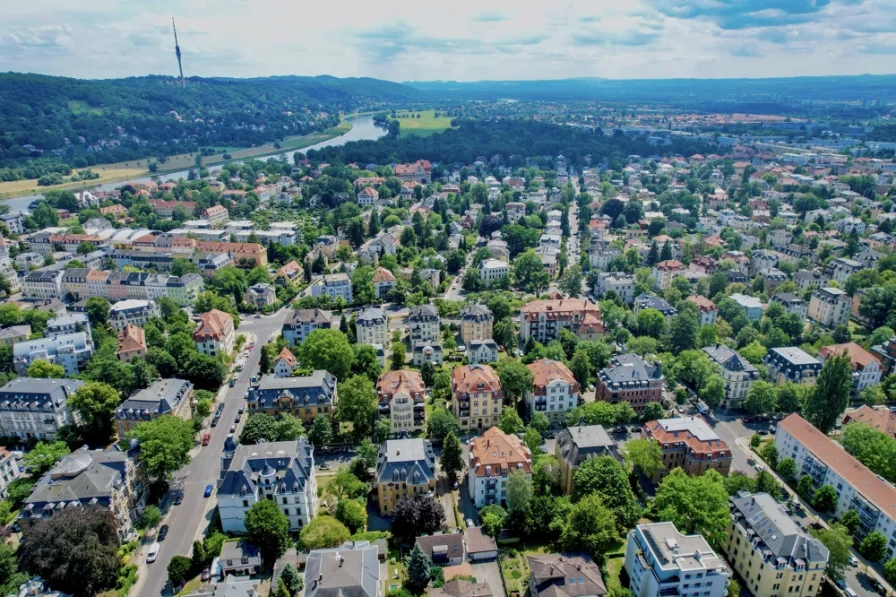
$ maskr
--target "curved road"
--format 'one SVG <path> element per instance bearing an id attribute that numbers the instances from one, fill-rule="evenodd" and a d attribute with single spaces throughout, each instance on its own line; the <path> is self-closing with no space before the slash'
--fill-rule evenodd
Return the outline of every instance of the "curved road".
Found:
<path id="1" fill-rule="evenodd" d="M 219 477 L 221 457 L 223 445 L 240 407 L 245 405 L 244 397 L 248 389 L 251 376 L 257 371 L 261 347 L 272 337 L 279 334 L 288 311 L 288 307 L 273 314 L 256 319 L 253 315 L 241 322 L 238 333 L 255 336 L 255 345 L 249 355 L 245 367 L 235 387 L 224 386 L 217 396 L 225 405 L 218 426 L 204 430 L 212 435 L 208 446 L 195 449 L 190 463 L 173 476 L 172 487 L 180 486 L 184 491 L 184 499 L 181 505 L 174 506 L 169 495 L 165 502 L 163 523 L 169 525 L 170 531 L 166 540 L 162 542 L 158 559 L 152 564 L 145 564 L 145 557 L 150 541 L 139 549 L 138 582 L 130 594 L 144 597 L 171 596 L 172 590 L 167 575 L 167 566 L 174 555 L 190 556 L 194 539 L 200 538 L 211 519 L 216 502 L 216 493 L 209 498 L 203 498 L 204 487 L 209 484 L 215 485 Z M 238 426 L 237 435 L 242 427 L 242 422 Z"/>

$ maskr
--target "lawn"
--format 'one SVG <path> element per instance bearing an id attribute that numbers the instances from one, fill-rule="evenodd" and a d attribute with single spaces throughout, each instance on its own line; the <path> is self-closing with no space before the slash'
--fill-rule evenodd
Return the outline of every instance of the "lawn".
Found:
<path id="1" fill-rule="evenodd" d="M 511 548 L 507 549 L 503 548 L 499 549 L 499 562 L 504 583 L 508 596 L 515 596 L 520 597 L 526 593 L 529 574 L 529 570 L 527 557 L 547 553 L 545 546 L 535 545 L 526 545 L 524 549 Z"/>
<path id="2" fill-rule="evenodd" d="M 607 559 L 606 566 L 607 572 L 606 585 L 609 590 L 623 588 L 620 578 L 624 565 L 624 557 L 626 546 L 624 541 L 619 549 L 606 554 Z"/>
<path id="3" fill-rule="evenodd" d="M 424 111 L 401 111 L 397 112 L 398 120 L 400 123 L 400 136 L 403 137 L 413 134 L 421 136 L 427 136 L 442 132 L 451 127 L 451 117 L 445 116 L 436 117 L 434 109 Z"/>

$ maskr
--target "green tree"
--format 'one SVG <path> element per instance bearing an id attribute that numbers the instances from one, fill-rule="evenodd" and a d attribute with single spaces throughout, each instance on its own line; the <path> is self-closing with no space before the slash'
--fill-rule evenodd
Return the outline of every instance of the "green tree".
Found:
<path id="1" fill-rule="evenodd" d="M 393 342 L 391 347 L 390 366 L 391 370 L 400 370 L 404 368 L 407 362 L 406 355 L 406 348 L 404 343 L 400 341 Z"/>
<path id="2" fill-rule="evenodd" d="M 102 297 L 92 297 L 87 299 L 86 306 L 86 310 L 90 324 L 94 328 L 107 325 L 110 311 L 110 304 L 108 300 Z"/>
<path id="3" fill-rule="evenodd" d="M 291 543 L 289 535 L 289 520 L 274 501 L 268 500 L 262 500 L 255 503 L 248 511 L 245 516 L 246 537 L 251 544 L 260 549 L 263 561 L 270 567 L 278 556 L 283 554 Z"/>
<path id="4" fill-rule="evenodd" d="M 68 404 L 80 416 L 83 426 L 85 435 L 93 446 L 107 443 L 114 433 L 114 420 L 115 412 L 120 403 L 120 396 L 117 390 L 107 384 L 100 382 L 88 382 L 75 391 L 69 399 Z"/>
<path id="5" fill-rule="evenodd" d="M 353 376 L 339 384 L 339 400 L 335 413 L 336 419 L 344 423 L 351 423 L 354 437 L 359 439 L 370 436 L 373 430 L 374 419 L 377 408 L 377 401 L 376 390 L 373 384 L 368 378 L 360 376 Z"/>
<path id="6" fill-rule="evenodd" d="M 421 377 L 426 387 L 430 387 L 433 385 L 435 373 L 434 367 L 430 361 L 424 361 L 420 369 Z"/>
<path id="7" fill-rule="evenodd" d="M 570 364 L 570 369 L 580 388 L 587 388 L 591 375 L 591 363 L 587 353 L 583 350 L 576 349 Z"/>
<path id="8" fill-rule="evenodd" d="M 724 400 L 725 392 L 724 380 L 718 375 L 714 374 L 709 378 L 704 386 L 699 390 L 700 396 L 709 409 L 713 410 L 719 407 Z"/>
<path id="9" fill-rule="evenodd" d="M 630 485 L 627 472 L 615 458 L 608 456 L 602 456 L 588 459 L 579 466 L 574 475 L 574 482 L 575 488 L 573 496 L 574 501 L 578 501 L 590 495 L 596 495 L 600 496 L 602 503 L 613 511 L 616 520 L 622 529 L 631 528 L 637 521 L 641 513 L 641 509 L 633 492 Z"/>
<path id="10" fill-rule="evenodd" d="M 887 554 L 887 537 L 878 531 L 873 531 L 862 540 L 858 548 L 859 551 L 864 557 L 872 562 L 879 562 L 885 558 Z"/>
<path id="11" fill-rule="evenodd" d="M 493 504 L 485 507 L 480 510 L 478 514 L 484 532 L 488 535 L 496 538 L 501 532 L 504 527 L 504 524 L 507 518 L 507 513 L 501 506 Z"/>
<path id="12" fill-rule="evenodd" d="M 814 492 L 812 500 L 812 506 L 820 512 L 827 513 L 831 513 L 836 511 L 838 502 L 838 495 L 835 489 L 829 485 L 823 485 Z"/>
<path id="13" fill-rule="evenodd" d="M 619 542 L 618 526 L 615 515 L 611 509 L 604 505 L 599 495 L 594 494 L 586 497 L 573 505 L 563 527 L 561 538 L 561 543 L 564 549 L 570 551 L 585 551 L 594 557 L 599 557 Z"/>
<path id="14" fill-rule="evenodd" d="M 41 441 L 25 454 L 23 458 L 24 463 L 33 479 L 38 479 L 51 469 L 60 460 L 70 452 L 65 442 L 61 441 L 56 441 L 49 443 Z"/>
<path id="15" fill-rule="evenodd" d="M 809 475 L 805 474 L 800 477 L 797 486 L 797 493 L 805 499 L 807 499 L 811 496 L 813 489 L 813 480 Z"/>
<path id="16" fill-rule="evenodd" d="M 189 452 L 193 445 L 194 432 L 192 422 L 172 415 L 165 415 L 152 420 L 141 423 L 130 432 L 129 437 L 137 440 L 141 446 L 138 460 L 142 463 L 144 472 L 154 480 L 165 480 L 172 474 L 190 462 Z"/>
<path id="17" fill-rule="evenodd" d="M 512 265 L 512 273 L 515 283 L 525 288 L 527 292 L 538 294 L 549 286 L 550 282 L 550 277 L 545 270 L 541 260 L 535 252 L 531 249 L 522 253 L 515 258 Z"/>
<path id="18" fill-rule="evenodd" d="M 884 565 L 884 574 L 886 579 L 891 585 L 896 583 L 896 558 L 890 558 Z"/>
<path id="19" fill-rule="evenodd" d="M 278 581 L 278 587 L 282 586 L 286 588 L 289 597 L 295 597 L 303 590 L 304 586 L 303 580 L 296 568 L 292 563 L 288 563 L 281 571 Z"/>
<path id="20" fill-rule="evenodd" d="M 620 451 L 623 458 L 630 470 L 637 470 L 648 476 L 652 476 L 657 472 L 663 469 L 662 453 L 658 443 L 649 439 L 635 439 L 627 442 Z"/>
<path id="21" fill-rule="evenodd" d="M 442 469 L 450 481 L 455 481 L 457 474 L 463 470 L 463 453 L 461 444 L 453 430 L 448 433 L 443 442 L 442 450 L 442 454 L 440 458 L 440 464 Z"/>
<path id="22" fill-rule="evenodd" d="M 173 587 L 179 587 L 185 583 L 188 578 L 192 563 L 190 559 L 184 556 L 179 555 L 175 555 L 169 562 L 167 569 L 168 577 Z"/>
<path id="23" fill-rule="evenodd" d="M 701 533 L 715 546 L 722 545 L 730 517 L 728 505 L 728 497 L 723 477 L 713 469 L 699 476 L 688 476 L 681 468 L 675 468 L 659 485 L 654 503 L 654 508 L 659 520 L 673 521 L 681 533 Z"/>
<path id="24" fill-rule="evenodd" d="M 350 372 L 354 356 L 351 346 L 344 334 L 335 329 L 318 329 L 311 332 L 299 348 L 297 356 L 303 367 L 314 370 L 325 370 L 333 374 L 340 380 L 346 378 Z"/>
<path id="25" fill-rule="evenodd" d="M 839 439 L 841 444 L 849 453 L 875 473 L 882 476 L 892 482 L 896 481 L 896 442 L 891 435 L 875 429 L 864 423 L 855 422 L 849 424 L 844 427 Z"/>
<path id="26" fill-rule="evenodd" d="M 524 519 L 528 511 L 529 506 L 533 493 L 532 478 L 521 471 L 516 470 L 511 472 L 508 477 L 506 486 L 508 507 L 508 513 L 511 518 L 515 518 Z"/>
<path id="27" fill-rule="evenodd" d="M 831 357 L 826 360 L 818 377 L 814 392 L 810 394 L 805 407 L 806 419 L 823 433 L 827 434 L 839 420 L 847 405 L 853 385 L 852 376 L 852 366 L 850 356 L 843 354 L 839 354 Z"/>
<path id="28" fill-rule="evenodd" d="M 335 514 L 336 519 L 343 523 L 349 530 L 352 534 L 360 532 L 366 528 L 367 520 L 367 510 L 358 500 L 352 499 L 347 499 L 338 501 Z"/>
<path id="29" fill-rule="evenodd" d="M 664 410 L 661 404 L 657 402 L 650 402 L 644 406 L 640 419 L 644 423 L 661 419 L 665 416 Z"/>
<path id="30" fill-rule="evenodd" d="M 42 359 L 37 359 L 32 362 L 27 371 L 27 375 L 30 377 L 39 378 L 64 378 L 66 374 L 65 370 L 62 366 L 54 364 Z"/>
<path id="31" fill-rule="evenodd" d="M 772 469 L 777 470 L 778 464 L 778 451 L 774 443 L 769 442 L 762 448 L 761 453 L 762 458 L 767 462 Z"/>
<path id="32" fill-rule="evenodd" d="M 853 541 L 847 528 L 838 524 L 832 524 L 829 528 L 815 529 L 810 527 L 809 532 L 817 538 L 829 551 L 827 572 L 829 577 L 835 581 L 843 578 L 844 573 L 848 567 L 852 558 L 851 549 Z"/>
<path id="33" fill-rule="evenodd" d="M 151 529 L 157 527 L 161 521 L 162 517 L 161 509 L 154 505 L 147 505 L 140 518 L 138 526 L 143 529 Z"/>
<path id="34" fill-rule="evenodd" d="M 762 381 L 755 381 L 751 387 L 744 402 L 744 408 L 753 415 L 774 413 L 777 403 L 777 393 L 775 388 L 772 384 Z"/>
<path id="35" fill-rule="evenodd" d="M 534 375 L 521 361 L 506 359 L 498 363 L 497 367 L 497 371 L 506 400 L 511 404 L 515 405 L 520 403 L 524 399 L 526 392 L 531 391 L 534 383 Z"/>
<path id="36" fill-rule="evenodd" d="M 848 529 L 852 535 L 855 535 L 859 528 L 861 523 L 859 515 L 857 511 L 851 509 L 844 513 L 839 522 Z"/>
<path id="37" fill-rule="evenodd" d="M 431 580 L 430 568 L 430 561 L 422 550 L 416 543 L 407 558 L 407 584 L 410 591 L 415 594 L 422 593 Z"/>
<path id="38" fill-rule="evenodd" d="M 581 267 L 578 265 L 572 265 L 563 273 L 558 282 L 558 287 L 561 292 L 572 298 L 579 296 L 582 291 L 583 276 Z"/>
<path id="39" fill-rule="evenodd" d="M 699 325 L 696 314 L 691 311 L 687 311 L 673 317 L 670 325 L 668 346 L 673 354 L 677 354 L 683 351 L 697 348 L 697 337 L 699 330 Z"/>
<path id="40" fill-rule="evenodd" d="M 332 442 L 332 424 L 326 414 L 321 413 L 315 418 L 309 431 L 309 441 L 315 446 L 322 446 Z"/>
<path id="41" fill-rule="evenodd" d="M 444 441 L 448 435 L 458 431 L 458 426 L 454 415 L 443 408 L 434 409 L 427 422 L 427 436 L 431 439 L 439 441 Z"/>
<path id="42" fill-rule="evenodd" d="M 661 312 L 655 309 L 643 309 L 637 313 L 637 326 L 638 330 L 641 334 L 646 335 L 655 339 L 660 339 L 665 330 L 666 323 L 666 319 Z"/>
<path id="43" fill-rule="evenodd" d="M 794 479 L 796 472 L 796 466 L 794 458 L 786 458 L 779 461 L 776 470 L 781 477 L 786 480 Z"/>
<path id="44" fill-rule="evenodd" d="M 536 412 L 531 415 L 529 426 L 530 425 L 541 437 L 547 432 L 550 427 L 550 422 L 546 414 L 542 412 Z"/>
<path id="45" fill-rule="evenodd" d="M 523 422 L 515 408 L 511 407 L 504 407 L 499 417 L 498 426 L 505 434 L 515 434 L 523 431 L 524 427 Z"/>
<path id="46" fill-rule="evenodd" d="M 368 484 L 362 481 L 347 467 L 342 467 L 334 478 L 327 484 L 326 493 L 332 496 L 339 500 L 364 498 L 369 490 Z"/>

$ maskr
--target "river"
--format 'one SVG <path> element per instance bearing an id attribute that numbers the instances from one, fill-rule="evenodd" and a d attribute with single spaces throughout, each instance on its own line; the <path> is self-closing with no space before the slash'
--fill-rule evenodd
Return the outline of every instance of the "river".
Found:
<path id="1" fill-rule="evenodd" d="M 356 116 L 345 120 L 352 125 L 351 129 L 344 134 L 299 150 L 294 150 L 305 152 L 310 150 L 342 145 L 348 142 L 364 140 L 375 140 L 385 135 L 386 131 L 374 124 L 372 116 Z M 176 181 L 183 178 L 187 178 L 189 170 L 181 170 L 128 180 L 102 184 L 92 187 L 84 187 L 93 190 L 100 190 L 107 191 L 115 189 L 129 183 L 145 183 L 154 180 L 159 182 Z M 43 198 L 43 194 L 27 195 L 3 200 L 3 203 L 9 206 L 11 212 L 25 211 L 32 202 Z M 255 158 L 260 160 L 279 159 L 280 153 L 276 153 L 271 155 Z M 222 164 L 207 167 L 210 172 L 221 170 Z"/>

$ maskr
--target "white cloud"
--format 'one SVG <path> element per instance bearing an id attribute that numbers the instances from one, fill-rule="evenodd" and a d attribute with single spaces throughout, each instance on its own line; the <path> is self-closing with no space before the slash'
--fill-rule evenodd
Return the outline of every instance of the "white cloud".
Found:
<path id="1" fill-rule="evenodd" d="M 453 79 L 457 80 L 554 78 L 596 76 L 622 78 L 784 76 L 891 72 L 895 30 L 890 0 L 833 0 L 795 18 L 770 1 L 757 2 L 754 13 L 741 11 L 734 0 L 671 1 L 659 0 L 564 0 L 558 3 L 520 2 L 516 0 L 455 0 L 449 3 L 420 4 L 418 0 L 385 0 L 369 7 L 344 0 L 308 3 L 285 0 L 80 0 L 36 0 L 4 6 L 4 22 L 0 24 L 0 69 L 95 78 L 176 72 L 170 17 L 176 18 L 186 74 L 206 76 L 257 76 L 289 74 L 381 77 L 393 80 Z"/>

